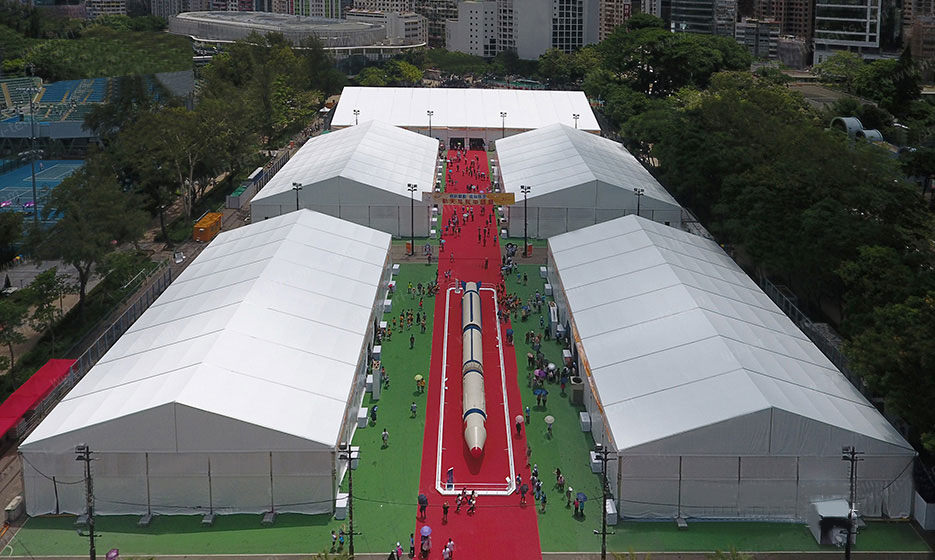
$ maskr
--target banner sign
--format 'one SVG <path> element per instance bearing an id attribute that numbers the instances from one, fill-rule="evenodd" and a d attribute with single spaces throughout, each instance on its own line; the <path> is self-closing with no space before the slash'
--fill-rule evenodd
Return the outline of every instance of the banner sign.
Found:
<path id="1" fill-rule="evenodd" d="M 431 192 L 422 192 L 422 201 L 427 203 L 446 204 L 475 205 L 511 205 L 515 203 L 515 197 L 513 193 L 453 193 Z"/>

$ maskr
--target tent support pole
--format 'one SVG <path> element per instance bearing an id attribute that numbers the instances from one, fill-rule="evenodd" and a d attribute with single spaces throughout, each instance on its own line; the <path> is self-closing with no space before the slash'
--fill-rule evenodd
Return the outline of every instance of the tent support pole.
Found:
<path id="1" fill-rule="evenodd" d="M 149 453 L 145 453 L 146 478 L 147 500 L 147 514 L 151 516 L 151 489 L 150 480 Z"/>
<path id="2" fill-rule="evenodd" d="M 275 504 L 274 496 L 273 475 L 273 471 L 272 452 L 269 452 L 269 461 L 270 483 L 270 500 L 271 498 L 270 507 L 270 511 L 275 513 L 275 509 L 274 502 Z"/>
<path id="3" fill-rule="evenodd" d="M 211 467 L 211 462 L 210 457 L 208 457 L 207 470 L 208 483 L 209 497 L 209 513 L 213 514 L 213 489 Z"/>
<path id="4" fill-rule="evenodd" d="M 678 488 L 677 511 L 677 517 L 680 518 L 682 517 L 681 510 L 681 496 L 682 474 L 682 456 L 679 456 L 679 471 Z"/>

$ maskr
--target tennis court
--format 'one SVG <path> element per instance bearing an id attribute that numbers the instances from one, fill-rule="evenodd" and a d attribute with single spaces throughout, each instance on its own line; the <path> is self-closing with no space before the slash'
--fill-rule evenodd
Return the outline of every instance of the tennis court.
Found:
<path id="1" fill-rule="evenodd" d="M 41 215 L 49 193 L 67 177 L 83 165 L 83 160 L 43 160 L 36 162 L 36 188 L 38 200 L 34 200 L 32 185 L 32 173 L 30 164 L 24 164 L 16 166 L 0 175 L 0 211 L 15 211 L 22 212 L 29 216 L 37 210 Z M 43 222 L 46 226 L 55 221 L 54 216 Z"/>

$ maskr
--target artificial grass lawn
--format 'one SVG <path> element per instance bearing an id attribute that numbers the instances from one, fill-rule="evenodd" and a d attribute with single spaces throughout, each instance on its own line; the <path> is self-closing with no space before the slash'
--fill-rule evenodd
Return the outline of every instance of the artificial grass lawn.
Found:
<path id="1" fill-rule="evenodd" d="M 428 316 L 425 335 L 415 326 L 416 348 L 408 350 L 409 331 L 395 332 L 391 341 L 383 344 L 383 362 L 390 377 L 390 387 L 380 395 L 377 424 L 355 432 L 354 444 L 361 447 L 360 466 L 354 473 L 356 552 L 385 552 L 398 540 L 405 545 L 414 528 L 424 428 L 425 395 L 416 393 L 413 375 L 429 373 L 434 298 L 425 298 L 422 305 Z M 547 407 L 538 407 L 527 383 L 525 331 L 538 328 L 538 315 L 532 315 L 529 321 L 514 324 L 520 388 L 524 404 L 530 406 L 533 417 L 526 434 L 549 496 L 547 512 L 538 514 L 541 547 L 544 552 L 600 550 L 600 538 L 592 533 L 601 523 L 599 476 L 591 473 L 587 458 L 594 441 L 579 429 L 578 414 L 584 407 L 572 407 L 557 385 L 545 385 L 550 392 Z M 138 516 L 97 517 L 97 550 L 119 548 L 124 555 L 250 553 L 315 553 L 330 549 L 330 532 L 347 523 L 327 516 L 279 515 L 273 527 L 260 527 L 260 515 L 219 516 L 213 529 L 200 527 L 200 516 L 160 516 L 146 529 L 136 527 Z M 818 546 L 804 525 L 775 523 L 690 522 L 687 530 L 679 531 L 673 522 L 630 522 L 610 527 L 609 551 L 700 551 L 725 550 L 732 546 L 745 551 L 784 550 L 836 550 Z M 80 555 L 87 552 L 87 538 L 76 535 L 73 517 L 43 517 L 30 519 L 12 542 L 14 556 Z M 929 549 L 908 523 L 870 523 L 859 535 L 856 550 L 924 551 Z M 393 308 L 395 313 L 418 304 L 418 299 L 409 300 L 405 291 L 409 282 L 434 280 L 436 265 L 401 264 Z M 575 519 L 556 488 L 550 472 L 560 466 L 569 485 L 589 496 L 584 517 Z M 517 283 L 515 275 L 507 281 L 508 291 L 526 298 L 544 285 L 536 265 L 523 265 L 529 281 L 526 286 Z M 552 341 L 544 341 L 542 348 L 551 361 L 560 364 L 561 347 Z M 555 417 L 552 439 L 548 439 L 543 419 L 548 413 Z M 383 450 L 380 436 L 384 426 L 390 431 L 389 447 Z M 418 405 L 417 418 L 410 418 L 409 406 L 414 399 Z M 363 406 L 373 404 L 368 393 Z"/>

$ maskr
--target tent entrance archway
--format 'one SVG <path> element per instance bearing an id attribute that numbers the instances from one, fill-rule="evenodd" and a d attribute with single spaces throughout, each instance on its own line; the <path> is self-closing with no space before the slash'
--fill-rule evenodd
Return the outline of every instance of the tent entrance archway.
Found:
<path id="1" fill-rule="evenodd" d="M 464 137 L 451 137 L 449 140 L 450 149 L 456 150 L 464 147 Z"/>
<path id="2" fill-rule="evenodd" d="M 469 141 L 470 150 L 485 150 L 485 140 L 482 138 L 470 138 Z"/>

